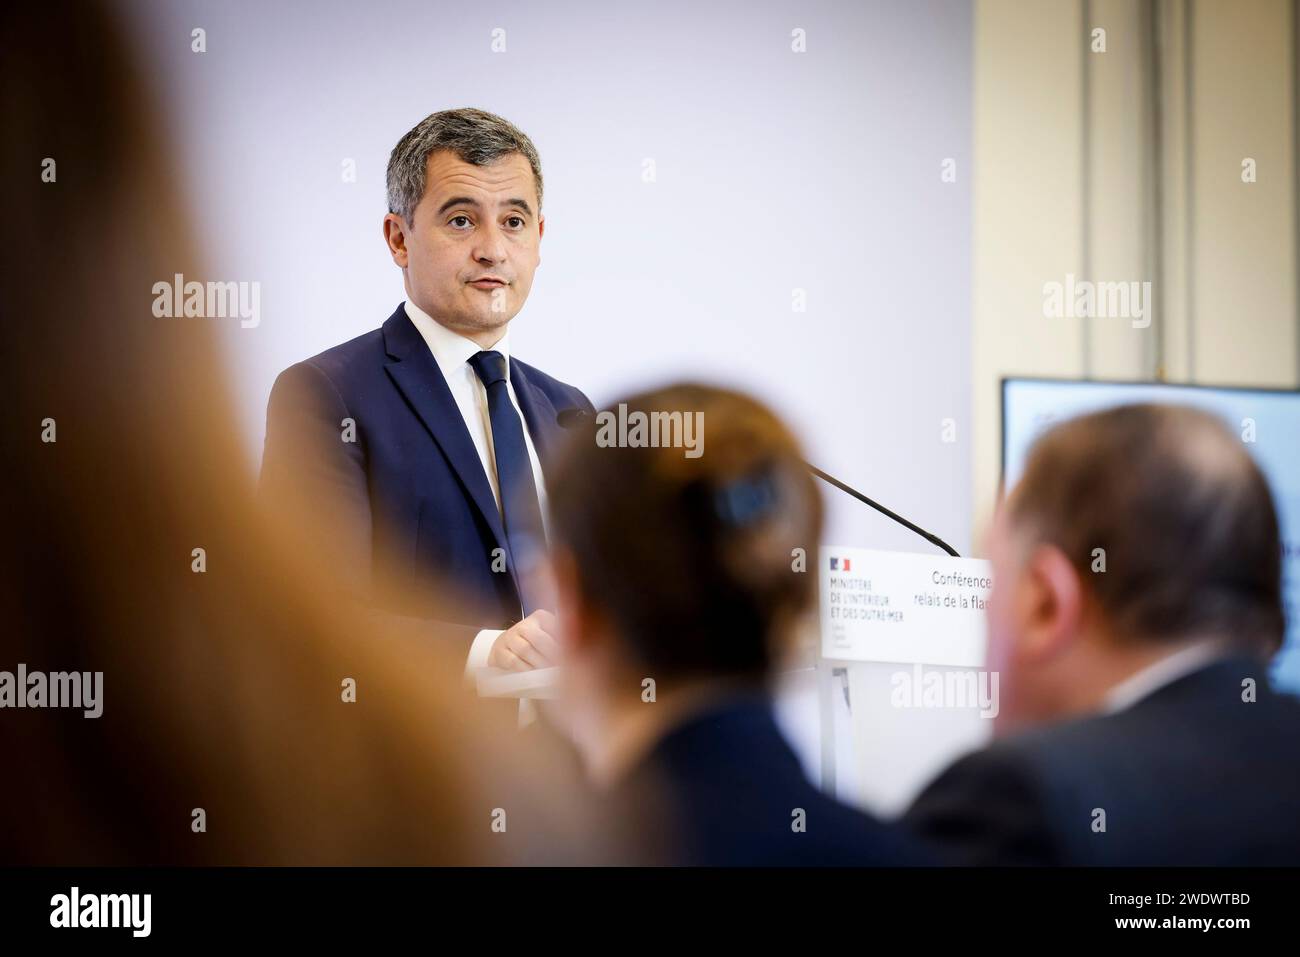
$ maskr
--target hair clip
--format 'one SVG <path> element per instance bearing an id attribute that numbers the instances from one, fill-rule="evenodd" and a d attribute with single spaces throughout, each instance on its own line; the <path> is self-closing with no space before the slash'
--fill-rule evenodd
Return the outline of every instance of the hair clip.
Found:
<path id="1" fill-rule="evenodd" d="M 766 468 L 761 473 L 744 476 L 718 489 L 714 494 L 714 512 L 724 524 L 736 527 L 750 526 L 765 518 L 776 506 L 780 497 L 775 476 L 771 468 Z"/>

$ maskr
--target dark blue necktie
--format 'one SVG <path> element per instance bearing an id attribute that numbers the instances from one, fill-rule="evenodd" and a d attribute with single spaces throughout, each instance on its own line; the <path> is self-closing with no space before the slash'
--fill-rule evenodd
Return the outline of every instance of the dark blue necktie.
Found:
<path id="1" fill-rule="evenodd" d="M 520 416 L 510 399 L 506 377 L 506 361 L 500 352 L 480 351 L 468 360 L 486 388 L 495 461 L 508 549 L 516 575 L 524 615 L 550 604 L 537 588 L 532 587 L 534 565 L 543 555 L 546 543 L 540 504 Z"/>

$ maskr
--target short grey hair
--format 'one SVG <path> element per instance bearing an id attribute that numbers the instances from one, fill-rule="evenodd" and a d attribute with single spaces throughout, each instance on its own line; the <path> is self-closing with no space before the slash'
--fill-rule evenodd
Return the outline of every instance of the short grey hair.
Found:
<path id="1" fill-rule="evenodd" d="M 441 150 L 450 150 L 463 162 L 484 166 L 506 155 L 519 153 L 528 160 L 534 176 L 540 213 L 543 185 L 539 155 L 531 139 L 513 124 L 499 116 L 473 107 L 433 112 L 401 138 L 391 153 L 387 169 L 388 212 L 400 215 L 408 226 L 413 224 L 413 214 L 425 192 L 427 166 L 430 155 Z"/>

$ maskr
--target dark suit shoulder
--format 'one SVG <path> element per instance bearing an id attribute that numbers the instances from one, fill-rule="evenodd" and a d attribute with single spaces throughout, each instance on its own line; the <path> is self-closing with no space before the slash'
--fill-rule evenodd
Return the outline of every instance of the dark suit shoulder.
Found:
<path id="1" fill-rule="evenodd" d="M 807 780 L 797 759 L 777 727 L 766 699 L 757 696 L 720 705 L 682 724 L 663 738 L 623 794 L 640 797 L 657 791 L 662 800 L 655 813 L 637 812 L 637 827 L 652 837 L 654 852 L 667 857 L 659 862 L 713 865 L 879 866 L 930 863 L 927 853 L 900 831 L 822 793 Z"/>
<path id="2" fill-rule="evenodd" d="M 1227 659 L 1180 678 L 1121 711 L 1070 720 L 1011 737 L 956 763 L 924 791 L 907 815 L 910 826 L 969 862 L 1018 863 L 1031 859 L 1045 863 L 1132 865 L 1294 863 L 1300 859 L 1300 827 L 1293 809 L 1300 800 L 1300 776 L 1295 773 L 1295 740 L 1300 734 L 1300 703 L 1267 687 L 1266 667 L 1251 660 Z M 1247 695 L 1247 678 L 1256 682 Z"/>
<path id="3" fill-rule="evenodd" d="M 369 372 L 382 366 L 386 360 L 382 329 L 373 329 L 345 342 L 329 348 L 297 364 L 314 368 L 336 384 L 349 381 L 361 370 Z"/>
<path id="4" fill-rule="evenodd" d="M 1236 765 L 1258 761 L 1269 764 L 1300 731 L 1300 700 L 1273 690 L 1267 680 L 1267 665 L 1243 658 L 1228 658 L 1180 678 L 1133 705 L 1113 713 L 1094 714 L 1024 733 L 1006 741 L 1004 746 L 1051 777 L 1061 779 L 1085 775 L 1095 778 L 1100 772 L 1140 774 L 1150 780 L 1163 770 L 1208 768 L 1207 759 Z M 1244 687 L 1246 681 L 1253 683 L 1249 694 Z"/>
<path id="5" fill-rule="evenodd" d="M 343 408 L 353 415 L 358 412 L 365 396 L 375 394 L 374 383 L 384 376 L 384 367 L 387 361 L 382 330 L 375 329 L 293 364 L 281 372 L 273 385 L 268 415 L 274 417 L 280 408 L 306 404 L 310 408 L 327 410 L 330 417 Z"/>
<path id="6" fill-rule="evenodd" d="M 531 384 L 545 392 L 558 409 L 574 407 L 594 411 L 594 407 L 589 398 L 577 387 L 561 381 L 547 374 L 536 367 L 512 357 L 512 362 L 526 377 Z"/>
<path id="7" fill-rule="evenodd" d="M 1000 743 L 958 759 L 927 786 L 906 813 L 903 823 L 910 831 L 936 849 L 936 854 L 945 862 L 959 864 L 998 864 L 1019 865 L 1056 863 L 1059 851 L 1053 844 L 1050 823 L 1045 817 L 1047 784 L 1030 743 L 1023 739 Z"/>

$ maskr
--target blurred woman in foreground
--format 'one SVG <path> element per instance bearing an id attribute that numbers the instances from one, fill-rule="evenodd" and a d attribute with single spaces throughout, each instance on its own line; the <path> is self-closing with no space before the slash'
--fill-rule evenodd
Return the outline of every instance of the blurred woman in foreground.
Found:
<path id="1" fill-rule="evenodd" d="M 577 433 L 551 495 L 553 537 L 559 542 L 555 564 L 566 649 L 567 700 L 573 729 L 592 779 L 606 790 L 626 829 L 642 840 L 632 860 L 688 864 L 906 864 L 920 859 L 898 832 L 823 795 L 810 784 L 773 720 L 769 686 L 799 624 L 812 608 L 816 585 L 815 558 L 822 522 L 821 502 L 794 438 L 772 412 L 744 395 L 698 385 L 681 385 L 628 398 L 619 404 L 620 419 L 669 422 L 702 424 L 698 455 L 679 447 L 622 447 L 594 428 Z"/>
<path id="2" fill-rule="evenodd" d="M 571 859 L 581 842 L 570 829 L 572 797 L 556 795 L 540 741 L 519 755 L 508 746 L 514 735 L 465 710 L 457 664 L 442 661 L 428 642 L 393 632 L 334 596 L 333 579 L 295 539 L 293 515 L 259 518 L 210 319 L 153 317 L 153 284 L 176 275 L 203 277 L 170 171 L 175 154 L 154 129 L 137 72 L 115 23 L 98 4 L 7 4 L 0 61 L 0 116 L 5 132 L 0 226 L 6 267 L 0 371 L 7 395 L 4 569 L 0 581 L 0 671 L 102 673 L 101 716 L 87 719 L 80 708 L 3 707 L 0 724 L 6 779 L 0 791 L 0 862 L 54 864 L 262 863 L 475 863 Z"/>

